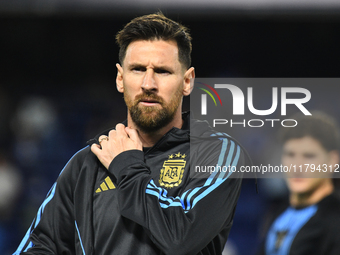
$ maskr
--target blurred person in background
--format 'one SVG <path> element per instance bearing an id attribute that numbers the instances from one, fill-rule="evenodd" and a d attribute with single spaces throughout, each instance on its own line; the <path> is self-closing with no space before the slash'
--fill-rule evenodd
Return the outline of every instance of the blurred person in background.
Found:
<path id="1" fill-rule="evenodd" d="M 10 249 L 14 248 L 13 247 L 13 240 L 16 240 L 15 234 L 17 230 L 17 225 L 16 225 L 12 216 L 15 214 L 16 203 L 22 190 L 22 177 L 20 173 L 16 167 L 11 163 L 4 153 L 0 149 L 0 254 L 5 255 L 10 254 Z"/>
<path id="2" fill-rule="evenodd" d="M 284 166 L 291 166 L 297 170 L 287 173 L 286 181 L 289 191 L 289 204 L 288 208 L 283 205 L 274 212 L 271 223 L 262 247 L 258 254 L 275 255 L 284 255 L 288 254 L 305 255 L 315 254 L 322 255 L 331 255 L 340 254 L 340 198 L 335 189 L 332 177 L 334 171 L 339 172 L 339 129 L 332 117 L 320 112 L 314 112 L 312 116 L 302 116 L 295 118 L 298 124 L 295 128 L 283 128 L 281 133 L 282 151 L 281 161 Z"/>
<path id="3" fill-rule="evenodd" d="M 231 228 L 242 181 L 238 173 L 233 173 L 233 178 L 229 178 L 232 173 L 205 173 L 191 176 L 190 166 L 239 166 L 245 162 L 244 153 L 240 146 L 229 136 L 215 133 L 206 122 L 192 120 L 189 113 L 182 113 L 182 99 L 191 93 L 195 76 L 194 69 L 191 65 L 191 38 L 186 28 L 158 13 L 135 18 L 117 34 L 117 41 L 120 47 L 120 62 L 117 66 L 118 73 L 116 80 L 117 90 L 123 94 L 128 110 L 126 122 L 117 124 L 115 129 L 106 131 L 89 141 L 89 145 L 77 153 L 66 165 L 41 206 L 30 228 L 14 254 L 177 254 L 221 254 Z M 199 143 L 190 146 L 190 136 L 203 137 L 204 144 Z"/>

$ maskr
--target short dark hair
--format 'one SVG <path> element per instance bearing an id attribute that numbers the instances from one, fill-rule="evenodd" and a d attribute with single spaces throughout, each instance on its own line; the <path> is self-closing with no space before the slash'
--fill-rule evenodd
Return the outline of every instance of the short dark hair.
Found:
<path id="1" fill-rule="evenodd" d="M 122 64 L 126 54 L 126 50 L 129 44 L 134 41 L 139 40 L 162 40 L 167 41 L 172 40 L 177 42 L 179 58 L 179 62 L 183 64 L 185 68 L 189 68 L 191 64 L 191 54 L 192 48 L 191 41 L 192 39 L 189 33 L 188 28 L 164 16 L 160 11 L 154 14 L 146 15 L 135 18 L 125 26 L 122 30 L 117 33 L 116 37 L 116 41 L 120 48 L 119 53 L 119 60 L 121 64 Z"/>
<path id="2" fill-rule="evenodd" d="M 339 150 L 339 141 L 340 137 L 339 133 L 339 129 L 336 122 L 334 118 L 320 111 L 315 111 L 317 112 L 312 112 L 312 116 L 298 115 L 293 116 L 292 119 L 294 119 L 298 122 L 297 126 L 293 127 L 285 127 L 281 129 L 280 135 L 280 139 L 282 144 L 286 142 L 291 139 L 303 138 L 307 136 L 311 137 L 320 142 L 321 145 L 328 151 Z"/>

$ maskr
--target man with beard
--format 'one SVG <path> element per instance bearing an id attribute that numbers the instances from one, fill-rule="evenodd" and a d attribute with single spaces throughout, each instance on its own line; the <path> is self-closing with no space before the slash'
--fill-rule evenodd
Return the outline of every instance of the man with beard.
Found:
<path id="1" fill-rule="evenodd" d="M 118 70 L 116 81 L 117 90 L 123 94 L 128 110 L 127 121 L 116 125 L 115 129 L 103 133 L 90 141 L 90 145 L 76 154 L 65 167 L 40 208 L 37 215 L 15 254 L 119 254 L 221 254 L 230 231 L 241 184 L 241 179 L 238 173 L 212 172 L 198 173 L 190 172 L 190 167 L 198 166 L 239 167 L 244 161 L 243 151 L 231 137 L 213 131 L 206 122 L 191 120 L 189 113 L 181 113 L 182 97 L 189 95 L 193 88 L 194 68 L 190 67 L 191 37 L 185 27 L 167 18 L 160 13 L 135 18 L 118 33 L 116 38 L 120 48 Z M 190 136 L 196 138 L 190 149 Z"/>

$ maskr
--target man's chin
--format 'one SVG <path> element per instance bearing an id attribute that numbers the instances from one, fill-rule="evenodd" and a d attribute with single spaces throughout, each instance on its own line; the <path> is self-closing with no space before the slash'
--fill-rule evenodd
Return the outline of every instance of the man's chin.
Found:
<path id="1" fill-rule="evenodd" d="M 144 118 L 135 123 L 137 126 L 137 128 L 146 133 L 152 133 L 162 128 L 164 125 L 161 124 L 163 123 L 156 122 L 153 120 L 155 119 L 149 116 L 145 116 L 144 114 Z"/>
<path id="2" fill-rule="evenodd" d="M 152 112 L 147 112 L 140 114 L 138 118 L 133 119 L 138 128 L 147 133 L 152 133 L 162 128 L 168 124 L 169 123 L 170 123 L 173 118 L 168 117 L 170 116 L 160 114 L 157 110 Z"/>
<path id="3" fill-rule="evenodd" d="M 140 110 L 142 114 L 154 114 L 156 115 L 161 110 L 161 106 L 158 104 L 154 104 L 156 105 L 147 106 L 143 105 L 139 107 L 139 111 Z"/>

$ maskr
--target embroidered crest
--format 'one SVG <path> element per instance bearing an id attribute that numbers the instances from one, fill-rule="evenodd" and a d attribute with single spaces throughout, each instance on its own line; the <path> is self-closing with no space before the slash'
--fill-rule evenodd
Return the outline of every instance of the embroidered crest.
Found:
<path id="1" fill-rule="evenodd" d="M 179 186 L 182 181 L 182 179 L 186 163 L 185 159 L 186 155 L 179 152 L 176 154 L 170 154 L 168 160 L 164 161 L 163 166 L 160 172 L 160 178 L 159 180 L 160 186 L 164 186 L 167 188 L 172 188 L 176 186 Z"/>

